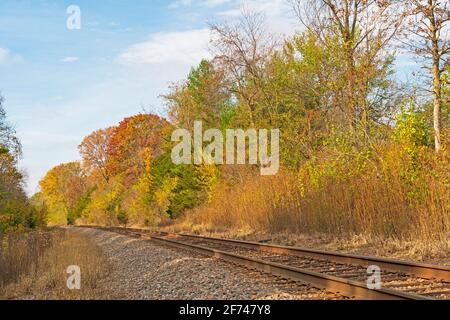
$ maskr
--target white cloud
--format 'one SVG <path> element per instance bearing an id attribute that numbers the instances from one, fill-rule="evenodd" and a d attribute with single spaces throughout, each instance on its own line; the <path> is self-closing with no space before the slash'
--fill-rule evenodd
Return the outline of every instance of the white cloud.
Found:
<path id="1" fill-rule="evenodd" d="M 170 9 L 176 9 L 182 7 L 188 7 L 194 5 L 194 4 L 198 6 L 214 7 L 222 5 L 234 1 L 232 0 L 200 0 L 196 1 L 190 0 L 177 0 L 168 5 Z"/>
<path id="2" fill-rule="evenodd" d="M 70 63 L 76 62 L 79 61 L 79 57 L 71 56 L 67 57 L 66 57 L 60 60 L 61 62 Z"/>
<path id="3" fill-rule="evenodd" d="M 202 3 L 204 5 L 208 7 L 214 7 L 222 5 L 230 2 L 232 0 L 203 0 Z"/>
<path id="4" fill-rule="evenodd" d="M 299 28 L 299 24 L 288 2 L 284 0 L 245 0 L 243 1 L 237 1 L 234 6 L 226 10 L 217 13 L 218 16 L 234 19 L 234 18 L 238 18 L 245 12 L 258 12 L 264 14 L 270 31 L 275 33 L 279 33 L 287 35 L 291 35 Z"/>
<path id="5" fill-rule="evenodd" d="M 192 0 L 177 0 L 179 1 L 172 2 L 169 6 L 170 9 L 176 9 L 180 7 L 184 7 L 189 6 L 192 4 Z"/>
<path id="6" fill-rule="evenodd" d="M 22 61 L 22 58 L 18 55 L 11 53 L 9 49 L 3 48 L 0 47 L 0 65 L 7 65 L 20 62 Z"/>
<path id="7" fill-rule="evenodd" d="M 189 31 L 175 32 L 157 33 L 151 36 L 149 40 L 133 45 L 120 54 L 117 59 L 120 63 L 127 64 L 155 64 L 167 62 L 179 62 L 190 65 L 198 63 L 201 59 L 209 57 L 208 45 L 211 33 L 209 29 L 198 29 Z"/>

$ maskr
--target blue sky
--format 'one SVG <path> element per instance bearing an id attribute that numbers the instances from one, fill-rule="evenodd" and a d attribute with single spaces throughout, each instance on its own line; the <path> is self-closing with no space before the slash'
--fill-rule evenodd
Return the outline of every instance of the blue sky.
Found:
<path id="1" fill-rule="evenodd" d="M 117 124 L 123 118 L 137 113 L 145 109 L 164 116 L 164 110 L 160 95 L 166 92 L 169 84 L 184 78 L 192 66 L 196 65 L 202 57 L 208 57 L 209 22 L 235 19 L 243 6 L 240 0 L 101 0 L 1 0 L 0 5 L 0 91 L 6 99 L 5 105 L 10 120 L 15 126 L 24 146 L 24 157 L 20 165 L 28 174 L 28 193 L 37 191 L 38 182 L 49 169 L 60 163 L 79 159 L 77 146 L 84 136 L 97 129 Z M 271 31 L 279 33 L 290 34 L 298 27 L 292 13 L 283 0 L 246 0 L 246 8 L 265 12 Z M 69 16 L 66 11 L 70 5 L 77 5 L 81 10 L 81 30 L 68 30 L 65 23 Z"/>

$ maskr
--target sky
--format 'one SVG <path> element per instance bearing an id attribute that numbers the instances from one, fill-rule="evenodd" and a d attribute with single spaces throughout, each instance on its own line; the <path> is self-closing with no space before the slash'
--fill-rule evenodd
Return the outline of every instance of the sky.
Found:
<path id="1" fill-rule="evenodd" d="M 290 35 L 300 27 L 292 11 L 284 0 L 159 0 L 0 0 L 0 92 L 5 98 L 5 107 L 10 121 L 15 127 L 23 145 L 24 154 L 19 166 L 27 173 L 27 191 L 30 195 L 38 191 L 38 183 L 48 170 L 61 163 L 79 160 L 77 147 L 84 137 L 96 130 L 118 124 L 124 117 L 131 116 L 144 110 L 164 116 L 165 111 L 161 95 L 167 92 L 169 85 L 185 78 L 191 68 L 209 56 L 208 46 L 210 37 L 209 24 L 231 21 L 239 16 L 243 8 L 264 13 L 270 30 L 277 34 Z M 72 15 L 66 11 L 75 4 L 80 10 L 80 29 L 68 29 L 67 21 Z M 398 67 L 411 65 L 411 61 L 402 59 Z"/>

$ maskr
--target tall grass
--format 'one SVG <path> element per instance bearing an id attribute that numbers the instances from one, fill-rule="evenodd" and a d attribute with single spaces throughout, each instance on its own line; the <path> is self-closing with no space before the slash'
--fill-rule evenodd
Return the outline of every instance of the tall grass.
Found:
<path id="1" fill-rule="evenodd" d="M 422 240 L 450 240 L 450 195 L 448 162 L 448 153 L 437 156 L 431 151 L 424 150 L 412 160 L 408 153 L 394 148 L 383 149 L 383 158 L 372 162 L 355 171 L 356 173 L 348 174 L 356 164 L 351 162 L 344 163 L 337 169 L 335 165 L 332 170 L 325 170 L 326 159 L 319 163 L 315 163 L 313 170 L 306 170 L 300 172 L 282 172 L 275 176 L 265 177 L 253 176 L 232 187 L 217 190 L 211 203 L 189 212 L 185 215 L 183 223 L 206 226 L 206 229 L 219 231 L 234 228 L 249 228 L 256 231 L 302 233 L 308 234 L 321 233 L 337 236 L 346 235 L 364 235 L 370 237 Z M 328 173 L 314 174 L 321 170 Z"/>
<path id="2" fill-rule="evenodd" d="M 32 232 L 24 233 L 16 232 L 14 233 L 0 235 L 0 288 L 4 288 L 8 284 L 18 280 L 21 274 L 31 272 L 33 261 L 37 261 L 42 256 L 44 252 L 51 244 L 51 234 L 46 232 Z"/>
<path id="3" fill-rule="evenodd" d="M 89 299 L 100 298 L 96 288 L 98 280 L 105 276 L 108 269 L 107 261 L 100 250 L 89 240 L 76 233 L 59 229 L 46 232 L 39 231 L 26 233 L 18 233 L 3 235 L 0 239 L 0 299 Z M 78 265 L 81 269 L 81 290 L 68 290 L 66 283 L 68 277 L 67 268 L 72 265 Z"/>

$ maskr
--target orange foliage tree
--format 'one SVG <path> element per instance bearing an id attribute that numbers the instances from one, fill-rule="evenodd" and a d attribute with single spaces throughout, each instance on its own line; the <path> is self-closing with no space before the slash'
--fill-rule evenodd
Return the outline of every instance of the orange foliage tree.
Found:
<path id="1" fill-rule="evenodd" d="M 166 120 L 158 116 L 151 114 L 138 114 L 138 115 L 124 119 L 113 131 L 110 139 L 107 153 L 108 159 L 107 170 L 113 175 L 124 174 L 126 179 L 126 184 L 133 183 L 136 179 L 145 169 L 145 160 L 144 153 L 147 152 L 146 149 L 150 149 L 152 156 L 158 156 L 161 152 L 161 143 L 165 132 L 170 126 Z"/>
<path id="2" fill-rule="evenodd" d="M 84 138 L 82 142 L 78 148 L 83 160 L 83 167 L 87 172 L 92 173 L 97 170 L 98 170 L 107 183 L 108 180 L 109 182 L 110 174 L 107 167 L 108 155 L 108 150 L 110 138 L 114 131 L 114 127 L 110 127 L 106 129 L 101 129 L 96 131 L 92 133 L 88 136 Z"/>

